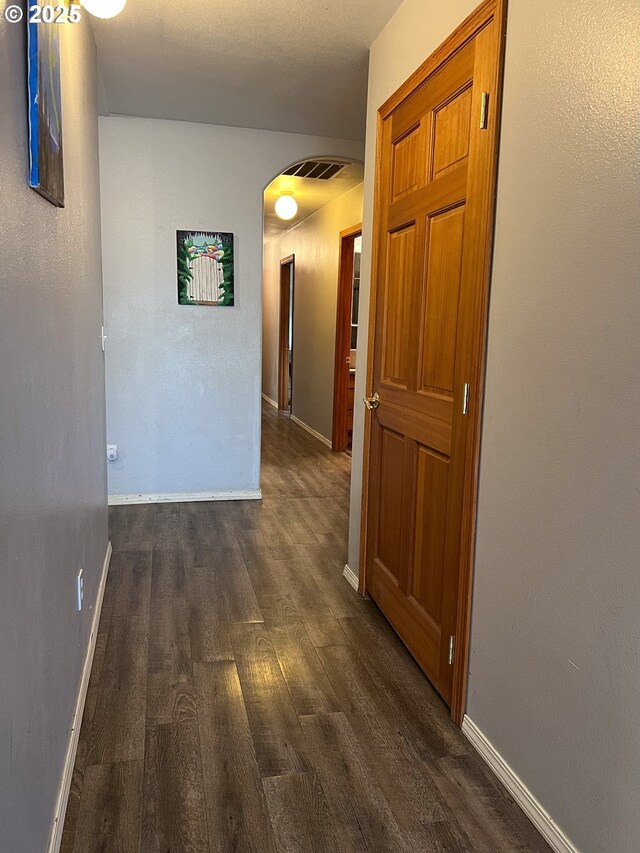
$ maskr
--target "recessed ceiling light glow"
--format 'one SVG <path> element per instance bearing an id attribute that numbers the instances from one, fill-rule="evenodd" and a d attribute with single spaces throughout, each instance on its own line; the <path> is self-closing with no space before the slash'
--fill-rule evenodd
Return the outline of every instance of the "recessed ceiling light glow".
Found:
<path id="1" fill-rule="evenodd" d="M 120 13 L 125 8 L 126 0 L 81 0 L 81 5 L 92 15 L 96 17 L 106 19 L 114 17 Z"/>
<path id="2" fill-rule="evenodd" d="M 292 195 L 284 194 L 277 199 L 275 203 L 275 211 L 277 216 L 283 220 L 291 220 L 296 214 L 298 210 L 298 206 Z"/>

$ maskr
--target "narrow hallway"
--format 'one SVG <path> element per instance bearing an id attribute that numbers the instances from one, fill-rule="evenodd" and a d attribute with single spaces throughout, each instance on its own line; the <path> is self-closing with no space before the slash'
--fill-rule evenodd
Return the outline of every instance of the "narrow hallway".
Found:
<path id="1" fill-rule="evenodd" d="M 550 849 L 486 769 L 372 601 L 360 599 L 342 579 L 347 537 L 349 462 L 345 455 L 333 453 L 267 405 L 263 412 L 263 501 L 141 505 L 110 508 L 112 557 L 63 836 L 62 851 L 308 851 L 541 851 Z"/>

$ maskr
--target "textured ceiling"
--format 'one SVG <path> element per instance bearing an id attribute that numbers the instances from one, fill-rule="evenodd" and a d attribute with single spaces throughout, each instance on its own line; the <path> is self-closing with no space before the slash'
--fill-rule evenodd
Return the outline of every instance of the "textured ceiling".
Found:
<path id="1" fill-rule="evenodd" d="M 334 199 L 338 197 L 362 182 L 364 178 L 364 170 L 362 164 L 354 163 L 348 165 L 335 177 L 326 181 L 282 175 L 274 179 L 264 191 L 264 240 L 269 241 L 287 231 Z M 274 210 L 276 199 L 283 193 L 292 193 L 298 204 L 298 213 L 292 220 L 284 221 L 277 217 Z M 318 158 L 325 162 L 328 158 Z"/>
<path id="2" fill-rule="evenodd" d="M 368 48 L 402 0 L 271 0 L 176 0 L 129 0 L 122 14 L 111 20 L 91 19 L 97 45 L 105 111 L 110 113 L 238 126 L 352 139 L 362 139 L 364 130 Z"/>

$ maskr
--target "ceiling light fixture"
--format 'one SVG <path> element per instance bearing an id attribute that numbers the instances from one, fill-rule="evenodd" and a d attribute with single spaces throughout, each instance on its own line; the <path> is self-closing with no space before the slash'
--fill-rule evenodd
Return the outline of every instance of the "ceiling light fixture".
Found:
<path id="1" fill-rule="evenodd" d="M 292 194 L 283 194 L 275 201 L 275 212 L 278 217 L 283 220 L 290 220 L 295 217 L 298 210 L 298 206 Z"/>
<path id="2" fill-rule="evenodd" d="M 126 0 L 80 0 L 82 6 L 92 15 L 99 18 L 106 19 L 112 18 L 119 14 L 125 8 Z"/>

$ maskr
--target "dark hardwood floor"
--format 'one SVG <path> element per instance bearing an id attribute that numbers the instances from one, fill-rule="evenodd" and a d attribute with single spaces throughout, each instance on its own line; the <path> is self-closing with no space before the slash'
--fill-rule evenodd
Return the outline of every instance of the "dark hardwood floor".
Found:
<path id="1" fill-rule="evenodd" d="M 263 412 L 263 501 L 149 505 L 111 508 L 113 551 L 63 836 L 62 851 L 98 851 L 254 851 L 260 853 L 299 851 L 544 851 L 550 850 L 448 718 L 447 710 L 372 602 L 360 599 L 342 579 L 347 540 L 349 458 L 332 452 L 269 407 Z"/>

